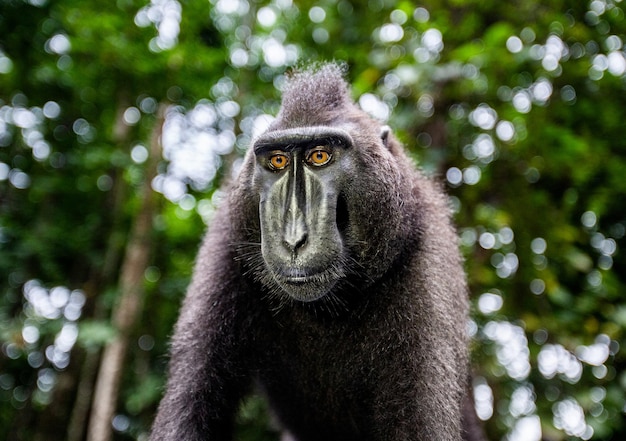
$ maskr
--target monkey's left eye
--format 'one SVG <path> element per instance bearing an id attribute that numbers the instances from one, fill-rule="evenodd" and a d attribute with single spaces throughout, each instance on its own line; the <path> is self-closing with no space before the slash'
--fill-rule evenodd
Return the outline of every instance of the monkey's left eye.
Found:
<path id="1" fill-rule="evenodd" d="M 331 154 L 325 150 L 319 148 L 311 151 L 306 159 L 309 164 L 316 166 L 321 166 L 325 165 L 330 162 L 332 158 Z"/>

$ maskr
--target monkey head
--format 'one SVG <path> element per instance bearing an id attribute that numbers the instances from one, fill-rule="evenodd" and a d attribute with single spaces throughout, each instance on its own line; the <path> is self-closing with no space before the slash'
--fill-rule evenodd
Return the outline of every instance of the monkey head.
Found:
<path id="1" fill-rule="evenodd" d="M 325 127 L 305 127 L 269 132 L 254 144 L 254 153 L 258 164 L 254 173 L 261 187 L 259 209 L 261 233 L 261 252 L 267 266 L 278 286 L 295 299 L 303 301 L 314 301 L 328 292 L 345 276 L 344 259 L 344 241 L 348 214 L 342 200 L 341 189 L 345 187 L 349 174 L 344 171 L 351 167 L 350 149 L 354 149 L 351 137 L 342 130 Z"/>
<path id="2" fill-rule="evenodd" d="M 297 73 L 288 81 L 279 115 L 267 131 L 255 140 L 247 158 L 252 169 L 254 193 L 258 195 L 258 204 L 262 265 L 256 272 L 260 281 L 268 288 L 302 302 L 313 302 L 328 294 L 339 295 L 343 287 L 356 288 L 375 281 L 376 277 L 382 275 L 399 253 L 403 227 L 402 207 L 409 195 L 393 190 L 406 187 L 396 182 L 401 179 L 388 130 L 369 117 L 352 102 L 340 68 L 335 65 L 324 65 L 316 70 Z"/>

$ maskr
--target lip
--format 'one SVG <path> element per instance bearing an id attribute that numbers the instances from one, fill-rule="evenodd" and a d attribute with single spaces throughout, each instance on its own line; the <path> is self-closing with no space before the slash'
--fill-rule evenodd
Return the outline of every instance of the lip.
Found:
<path id="1" fill-rule="evenodd" d="M 310 277 L 305 276 L 303 277 L 289 277 L 285 278 L 285 282 L 293 284 L 302 284 L 306 283 L 310 281 Z"/>
<path id="2" fill-rule="evenodd" d="M 325 274 L 325 272 L 319 272 L 312 274 L 305 274 L 291 275 L 279 274 L 279 278 L 286 283 L 297 285 L 307 284 L 308 283 L 324 281 L 328 278 Z"/>
<path id="3" fill-rule="evenodd" d="M 274 276 L 277 282 L 282 286 L 284 290 L 297 300 L 306 301 L 312 301 L 321 297 L 325 294 L 336 284 L 337 280 L 332 275 L 332 271 L 326 269 L 322 271 L 310 272 L 302 270 L 289 269 L 278 272 L 274 272 Z"/>

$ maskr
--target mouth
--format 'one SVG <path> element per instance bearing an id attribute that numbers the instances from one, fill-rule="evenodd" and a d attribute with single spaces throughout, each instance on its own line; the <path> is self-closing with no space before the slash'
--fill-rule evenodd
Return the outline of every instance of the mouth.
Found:
<path id="1" fill-rule="evenodd" d="M 304 284 L 309 283 L 315 280 L 313 276 L 297 276 L 295 277 L 288 277 L 284 279 L 284 283 L 285 282 L 289 284 L 300 285 Z"/>
<path id="2" fill-rule="evenodd" d="M 333 270 L 327 269 L 320 271 L 309 271 L 291 268 L 286 271 L 273 272 L 273 276 L 278 285 L 292 298 L 299 301 L 307 302 L 311 302 L 319 299 L 328 293 L 335 285 L 339 279 Z"/>
<path id="3" fill-rule="evenodd" d="M 328 279 L 328 276 L 325 271 L 317 272 L 299 271 L 291 271 L 287 274 L 279 274 L 277 279 L 281 279 L 283 282 L 293 284 L 300 285 L 298 284 L 314 283 Z"/>

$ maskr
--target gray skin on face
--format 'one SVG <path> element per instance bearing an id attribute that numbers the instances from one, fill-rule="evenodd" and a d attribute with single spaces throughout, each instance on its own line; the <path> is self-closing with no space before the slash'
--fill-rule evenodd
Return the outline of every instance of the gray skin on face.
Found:
<path id="1" fill-rule="evenodd" d="M 322 127 L 274 132 L 257 140 L 254 147 L 257 162 L 254 179 L 262 182 L 259 208 L 260 218 L 262 256 L 276 284 L 288 295 L 297 301 L 312 302 L 329 293 L 346 274 L 343 264 L 344 240 L 340 230 L 341 216 L 345 216 L 338 207 L 340 192 L 343 183 L 341 170 L 347 168 L 351 158 L 352 140 L 347 133 Z"/>

